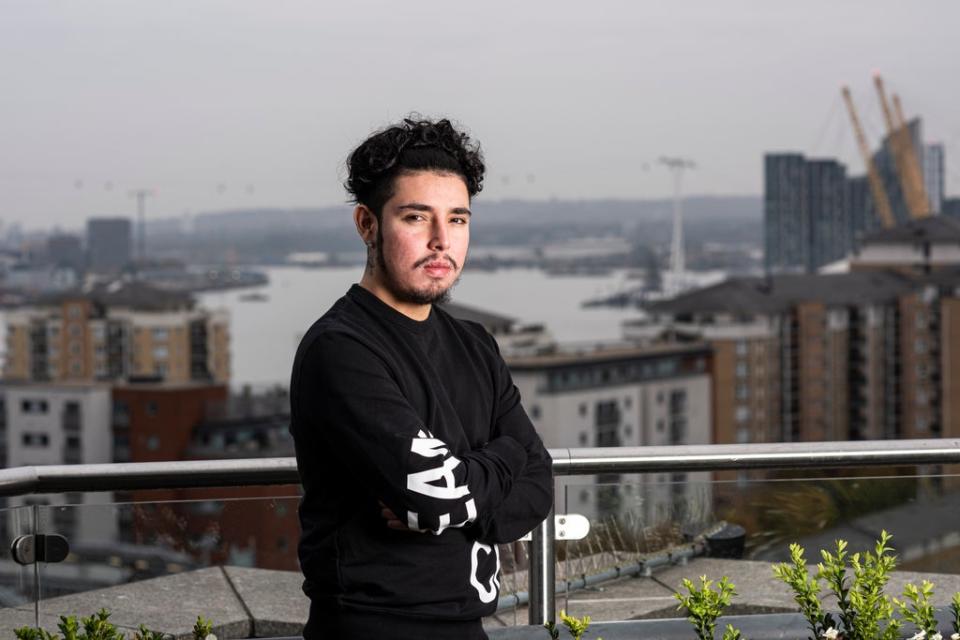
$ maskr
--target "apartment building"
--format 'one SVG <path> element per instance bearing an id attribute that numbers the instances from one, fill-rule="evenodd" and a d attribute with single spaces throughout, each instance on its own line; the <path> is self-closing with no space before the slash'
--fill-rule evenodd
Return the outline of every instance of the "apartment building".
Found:
<path id="1" fill-rule="evenodd" d="M 41 298 L 30 305 L 7 313 L 7 355 L 3 379 L 11 381 L 61 381 L 84 382 L 149 378 L 172 383 L 201 382 L 225 383 L 229 381 L 229 320 L 226 312 L 197 309 L 189 296 L 154 288 L 141 282 L 119 280 L 82 289 Z"/>
<path id="2" fill-rule="evenodd" d="M 112 463 L 111 396 L 108 385 L 76 383 L 41 384 L 7 384 L 2 385 L 4 413 L 7 467 L 43 465 Z M 8 506 L 12 507 L 32 505 L 38 510 L 39 521 L 46 530 L 67 536 L 71 540 L 114 540 L 118 530 L 118 520 L 111 493 L 73 493 L 9 498 Z M 7 521 L 8 532 L 13 525 Z"/>
<path id="3" fill-rule="evenodd" d="M 667 344 L 645 347 L 627 344 L 582 347 L 565 347 L 534 355 L 507 356 L 506 360 L 527 412 L 548 448 L 706 444 L 711 441 L 711 351 L 705 344 Z M 612 516 L 624 511 L 633 511 L 649 523 L 671 521 L 710 503 L 707 473 L 643 475 L 601 475 L 589 480 L 573 479 L 566 481 L 560 501 L 566 511 L 599 517 Z"/>
<path id="4" fill-rule="evenodd" d="M 774 276 L 766 278 L 737 278 L 651 306 L 649 319 L 625 326 L 626 337 L 650 340 L 662 335 L 674 340 L 708 341 L 713 347 L 714 442 L 720 443 L 779 441 L 810 441 L 893 438 L 955 437 L 960 434 L 959 395 L 950 393 L 960 370 L 958 299 L 960 272 L 946 270 L 920 278 L 893 271 L 870 270 L 839 274 Z"/>

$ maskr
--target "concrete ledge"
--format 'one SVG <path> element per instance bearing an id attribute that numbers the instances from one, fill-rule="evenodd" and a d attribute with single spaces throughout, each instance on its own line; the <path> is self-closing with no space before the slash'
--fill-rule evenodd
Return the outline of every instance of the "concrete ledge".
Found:
<path id="1" fill-rule="evenodd" d="M 177 640 L 188 640 L 197 617 L 202 616 L 213 621 L 215 634 L 221 639 L 299 635 L 306 620 L 309 606 L 307 599 L 300 590 L 300 573 L 257 569 L 212 567 L 204 569 L 65 596 L 42 600 L 39 606 L 41 627 L 54 631 L 61 615 L 87 616 L 104 607 L 111 612 L 110 620 L 130 637 L 140 623 L 152 630 L 172 635 Z M 11 630 L 17 627 L 34 625 L 33 604 L 14 608 L 0 609 L 0 629 Z"/>

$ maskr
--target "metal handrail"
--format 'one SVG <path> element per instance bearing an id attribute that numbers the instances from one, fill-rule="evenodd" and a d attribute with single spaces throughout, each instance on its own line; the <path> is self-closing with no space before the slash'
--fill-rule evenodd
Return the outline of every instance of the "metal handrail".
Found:
<path id="1" fill-rule="evenodd" d="M 550 449 L 555 474 L 565 476 L 604 473 L 637 473 L 758 469 L 774 469 L 941 464 L 960 463 L 960 439 L 926 439 L 920 440 L 658 446 L 651 447 L 565 448 Z M 141 490 L 228 486 L 252 486 L 300 484 L 295 458 L 288 457 L 132 463 L 28 466 L 0 470 L 0 497 L 42 493 Z"/>
<path id="2" fill-rule="evenodd" d="M 683 472 L 761 469 L 781 469 L 960 464 L 960 439 L 926 439 L 918 440 L 788 443 L 561 449 L 550 449 L 555 475 L 562 476 L 620 473 Z M 205 487 L 283 485 L 300 484 L 295 458 L 250 458 L 246 459 L 79 465 L 34 466 L 0 470 L 0 496 L 14 496 L 35 493 L 142 490 Z M 554 540 L 551 516 L 533 532 L 529 620 L 532 625 L 553 620 L 555 616 Z"/>

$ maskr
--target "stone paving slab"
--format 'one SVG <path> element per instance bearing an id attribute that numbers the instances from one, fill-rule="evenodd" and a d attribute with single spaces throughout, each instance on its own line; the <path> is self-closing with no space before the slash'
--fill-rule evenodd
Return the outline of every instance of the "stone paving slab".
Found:
<path id="1" fill-rule="evenodd" d="M 87 616 L 105 607 L 111 613 L 111 622 L 124 629 L 132 631 L 141 624 L 152 630 L 173 635 L 177 640 L 191 638 L 193 625 L 200 615 L 213 621 L 215 634 L 221 639 L 250 637 L 252 628 L 251 621 L 221 568 L 213 567 L 204 569 L 43 600 L 40 605 L 42 627 L 54 631 L 60 615 Z M 0 612 L 0 620 L 5 620 L 7 609 Z M 33 624 L 32 616 L 27 624 Z"/>
<path id="2" fill-rule="evenodd" d="M 270 637 L 300 635 L 309 613 L 309 600 L 302 591 L 303 576 L 297 572 L 235 567 L 224 567 L 224 571 L 239 596 L 246 606 L 253 620 L 252 634 L 256 637 Z"/>

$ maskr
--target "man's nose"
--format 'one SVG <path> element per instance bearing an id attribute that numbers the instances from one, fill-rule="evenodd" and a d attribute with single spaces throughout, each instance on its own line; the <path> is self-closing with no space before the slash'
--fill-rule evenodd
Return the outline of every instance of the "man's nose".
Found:
<path id="1" fill-rule="evenodd" d="M 449 246 L 449 237 L 447 228 L 443 220 L 435 220 L 431 226 L 431 236 L 428 248 L 434 251 L 441 251 L 446 250 Z"/>

